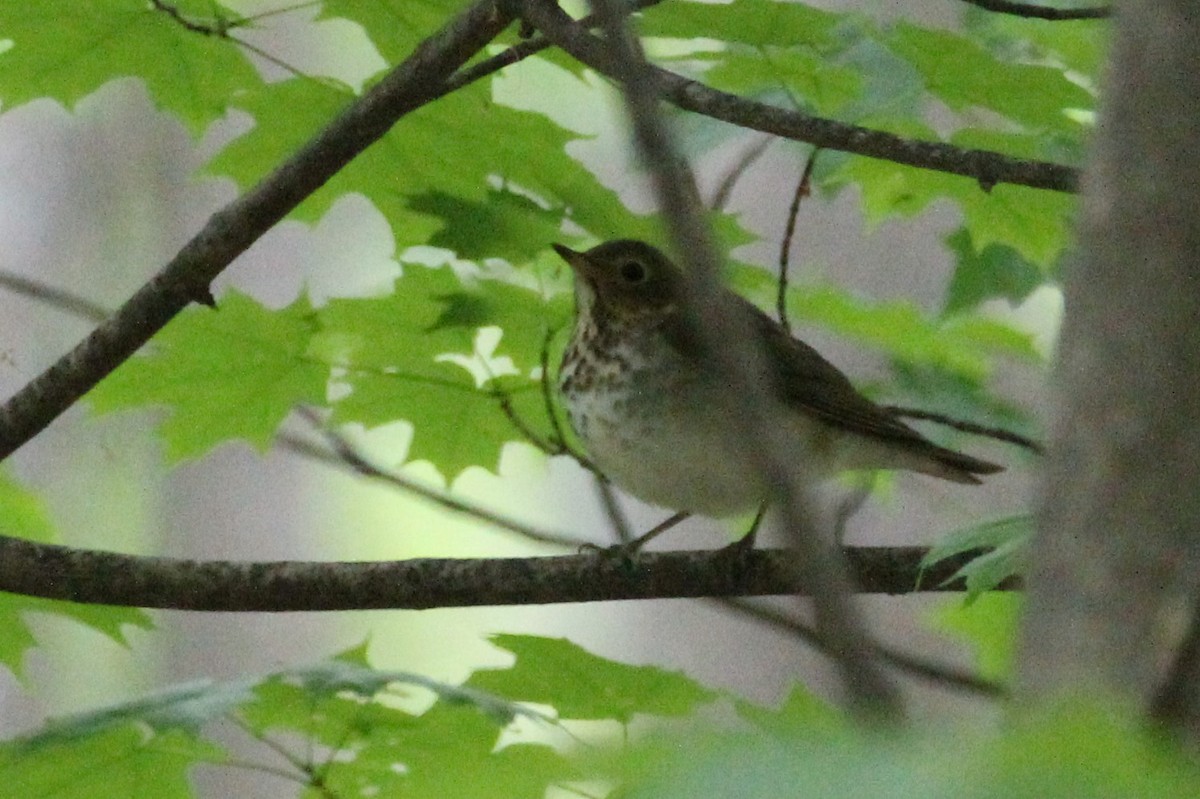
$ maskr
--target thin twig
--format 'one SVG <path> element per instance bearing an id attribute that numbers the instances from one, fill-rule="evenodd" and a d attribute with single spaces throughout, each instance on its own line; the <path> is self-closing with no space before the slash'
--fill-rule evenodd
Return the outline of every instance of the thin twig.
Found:
<path id="1" fill-rule="evenodd" d="M 446 509 L 490 523 L 538 542 L 568 547 L 577 547 L 584 542 L 567 536 L 540 530 L 449 494 L 432 489 L 398 472 L 384 469 L 372 463 L 364 456 L 342 435 L 326 426 L 320 416 L 312 408 L 302 407 L 296 410 L 305 419 L 323 436 L 338 458 L 359 474 L 388 483 L 435 503 Z M 286 440 L 291 448 L 298 450 L 309 450 L 304 441 L 288 437 Z"/>
<path id="2" fill-rule="evenodd" d="M 946 664 L 935 663 L 916 656 L 901 652 L 881 644 L 876 646 L 880 658 L 894 668 L 927 680 L 945 688 L 966 691 L 990 698 L 1007 698 L 1010 689 L 1001 684 Z M 792 635 L 820 651 L 825 652 L 827 648 L 815 629 L 786 614 L 762 604 L 743 599 L 726 599 L 712 598 L 705 602 L 729 609 Z"/>
<path id="3" fill-rule="evenodd" d="M 623 545 L 628 544 L 634 540 L 631 526 L 626 516 L 618 503 L 614 490 L 609 480 L 597 473 L 594 477 L 594 484 L 610 522 L 613 532 L 619 543 Z"/>
<path id="4" fill-rule="evenodd" d="M 765 152 L 774 139 L 768 135 L 757 139 L 742 155 L 720 182 L 709 205 L 711 209 L 718 212 L 723 211 L 736 184 L 743 177 L 746 172 Z"/>
<path id="5" fill-rule="evenodd" d="M 1110 6 L 1099 6 L 1083 8 L 1059 8 L 1008 0 L 961 0 L 971 5 L 993 12 L 1029 18 L 1056 21 L 1092 19 L 1100 19 L 1110 17 L 1113 11 Z"/>
<path id="6" fill-rule="evenodd" d="M 953 418 L 939 413 L 899 406 L 882 406 L 884 410 L 901 417 L 930 421 L 956 430 L 1018 445 L 1038 455 L 1044 454 L 1044 447 L 1034 440 L 1011 431 L 996 427 L 983 425 Z"/>
<path id="7" fill-rule="evenodd" d="M 787 307 L 788 276 L 791 247 L 800 206 L 803 198 L 811 195 L 811 178 L 819 148 L 814 148 L 808 155 L 801 177 L 797 184 L 790 204 L 783 238 L 780 250 L 777 294 L 776 299 L 778 322 L 790 333 L 791 329 Z"/>
<path id="8" fill-rule="evenodd" d="M 0 272 L 0 285 L 16 293 L 29 297 L 52 307 L 94 322 L 103 322 L 111 316 L 111 310 L 78 295 L 22 276 L 7 272 Z"/>

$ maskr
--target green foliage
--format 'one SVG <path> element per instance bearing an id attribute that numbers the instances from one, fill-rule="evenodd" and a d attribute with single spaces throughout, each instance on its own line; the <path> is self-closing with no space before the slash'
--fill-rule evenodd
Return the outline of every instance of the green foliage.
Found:
<path id="1" fill-rule="evenodd" d="M 160 430 L 168 457 L 174 460 L 201 455 L 224 440 L 243 439 L 266 449 L 280 423 L 297 403 L 323 403 L 328 368 L 305 357 L 315 329 L 312 310 L 303 299 L 278 312 L 271 312 L 251 298 L 232 290 L 223 295 L 217 309 L 194 307 L 178 317 L 157 336 L 152 352 L 124 364 L 88 395 L 94 410 L 106 412 L 121 408 L 162 405 L 172 409 Z"/>
<path id="2" fill-rule="evenodd" d="M 37 644 L 35 633 L 28 623 L 29 615 L 42 614 L 69 618 L 102 634 L 119 644 L 126 645 L 125 628 L 129 626 L 152 630 L 153 624 L 147 614 L 137 609 L 78 604 L 0 592 L 0 662 L 18 677 L 25 677 L 23 665 L 25 655 Z M 0 468 L 0 535 L 53 544 L 56 535 L 48 513 L 40 499 L 13 479 L 6 468 Z"/>
<path id="3" fill-rule="evenodd" d="M 196 136 L 227 112 L 231 96 L 263 85 L 260 77 L 241 51 L 230 39 L 193 33 L 143 0 L 94 0 L 82 3 L 71 0 L 40 0 L 36 2 L 11 2 L 0 5 L 0 39 L 12 40 L 11 49 L 0 53 L 0 100 L 7 109 L 43 97 L 50 97 L 70 107 L 111 79 L 136 76 L 144 81 L 152 97 L 163 109 L 177 115 Z M 216 26 L 218 6 L 209 0 L 177 0 L 170 4 L 198 24 Z"/>
<path id="4" fill-rule="evenodd" d="M 664 736 L 628 760 L 631 787 L 620 795 L 629 799 L 671 799 L 700 796 L 736 796 L 748 799 L 771 799 L 782 796 L 819 796 L 827 799 L 974 798 L 997 797 L 1087 799 L 1117 796 L 1191 797 L 1200 783 L 1200 771 L 1186 755 L 1138 726 L 1135 717 L 1114 701 L 1093 697 L 1056 703 L 1028 712 L 1014 723 L 1001 729 L 957 727 L 904 738 L 888 733 L 807 729 L 784 735 L 739 731 L 723 732 L 703 731 L 681 736 Z"/>
<path id="5" fill-rule="evenodd" d="M 493 635 L 491 641 L 516 656 L 516 663 L 510 668 L 476 672 L 467 685 L 498 695 L 553 706 L 561 719 L 586 720 L 613 719 L 627 725 L 637 713 L 667 717 L 688 715 L 700 705 L 713 701 L 717 695 L 682 674 L 651 666 L 632 666 L 611 661 L 586 652 L 583 648 L 567 640 L 515 635 Z"/>
<path id="6" fill-rule="evenodd" d="M 483 672 L 461 687 L 409 673 L 371 669 L 363 646 L 311 667 L 222 684 L 202 683 L 177 687 L 143 699 L 56 721 L 44 730 L 0 746 L 0 774 L 12 799 L 46 795 L 131 797 L 186 796 L 186 773 L 195 764 L 236 765 L 212 738 L 223 725 L 234 725 L 265 746 L 257 759 L 238 758 L 236 766 L 276 773 L 278 752 L 292 766 L 285 776 L 321 795 L 435 797 L 542 797 L 548 786 L 583 779 L 583 767 L 560 750 L 571 739 L 553 718 L 607 720 L 626 724 L 631 717 L 680 716 L 717 697 L 681 675 L 608 662 L 566 642 L 523 636 L 502 636 L 500 642 L 520 657 L 512 669 Z M 527 708 L 528 702 L 550 705 L 554 717 Z M 482 690 L 479 684 L 491 682 L 504 691 L 504 698 Z M 149 792 L 148 778 L 160 769 L 162 783 Z M 583 677 L 588 684 L 571 686 L 571 679 Z"/>
<path id="7" fill-rule="evenodd" d="M 1017 632 L 1023 606 L 1023 596 L 1015 592 L 987 592 L 979 595 L 971 601 L 951 600 L 933 613 L 932 620 L 934 627 L 964 641 L 974 652 L 976 670 L 981 677 L 1003 682 L 1010 680 L 1015 653 Z"/>
<path id="8" fill-rule="evenodd" d="M 988 552 L 975 558 L 956 572 L 949 580 L 962 578 L 966 581 L 968 603 L 984 592 L 992 590 L 1005 580 L 1022 572 L 1032 530 L 1032 518 L 1023 514 L 969 527 L 947 535 L 931 548 L 922 561 L 922 568 L 928 568 L 949 557 L 979 549 L 988 549 Z"/>

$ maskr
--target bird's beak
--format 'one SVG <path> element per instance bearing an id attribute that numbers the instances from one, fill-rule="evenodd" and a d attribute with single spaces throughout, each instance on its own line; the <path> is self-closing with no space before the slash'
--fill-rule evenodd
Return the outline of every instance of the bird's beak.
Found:
<path id="1" fill-rule="evenodd" d="M 596 271 L 596 266 L 586 253 L 579 252 L 554 242 L 552 247 L 559 256 L 563 258 L 579 277 L 586 279 L 590 282 Z"/>

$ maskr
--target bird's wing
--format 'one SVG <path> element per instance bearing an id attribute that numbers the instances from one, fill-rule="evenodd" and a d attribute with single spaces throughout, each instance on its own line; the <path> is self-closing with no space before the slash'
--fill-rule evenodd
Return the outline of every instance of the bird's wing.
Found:
<path id="1" fill-rule="evenodd" d="M 924 437 L 859 393 L 846 376 L 810 346 L 794 338 L 777 323 L 742 297 L 733 296 L 735 313 L 740 314 L 764 350 L 775 385 L 786 404 L 829 425 L 867 436 L 914 444 L 928 443 Z M 701 345 L 694 331 L 689 330 L 681 313 L 672 313 L 666 321 L 662 330 L 670 342 L 687 356 L 703 358 Z"/>

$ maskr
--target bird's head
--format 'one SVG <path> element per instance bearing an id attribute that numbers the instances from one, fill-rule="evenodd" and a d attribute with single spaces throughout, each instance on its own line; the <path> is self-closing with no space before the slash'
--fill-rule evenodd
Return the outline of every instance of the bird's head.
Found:
<path id="1" fill-rule="evenodd" d="M 678 304 L 684 291 L 684 274 L 662 252 L 650 245 L 640 241 L 623 239 L 606 242 L 584 252 L 578 252 L 556 243 L 552 247 L 571 267 L 575 274 L 578 312 L 582 315 L 602 315 L 612 319 L 631 320 L 666 313 Z"/>

